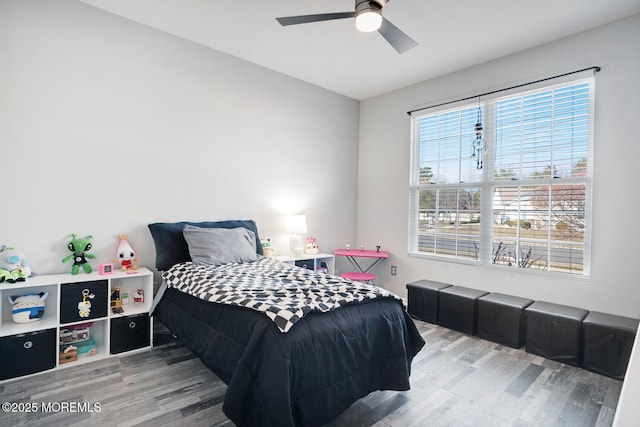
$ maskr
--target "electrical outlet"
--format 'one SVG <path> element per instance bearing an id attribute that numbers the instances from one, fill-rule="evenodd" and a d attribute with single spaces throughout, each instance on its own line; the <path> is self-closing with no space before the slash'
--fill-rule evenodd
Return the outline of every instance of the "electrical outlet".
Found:
<path id="1" fill-rule="evenodd" d="M 397 271 L 397 267 L 394 265 L 392 265 L 391 268 L 391 274 L 392 276 L 396 276 Z"/>

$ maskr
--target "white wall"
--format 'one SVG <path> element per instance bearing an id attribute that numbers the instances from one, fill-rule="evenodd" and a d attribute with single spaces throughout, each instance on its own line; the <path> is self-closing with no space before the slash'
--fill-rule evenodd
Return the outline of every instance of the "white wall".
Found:
<path id="1" fill-rule="evenodd" d="M 393 254 L 386 267 L 377 271 L 391 290 L 406 296 L 405 283 L 420 279 L 429 279 L 496 292 L 500 292 L 635 317 L 640 317 L 640 282 L 637 277 L 640 254 L 639 223 L 640 201 L 637 178 L 640 161 L 640 145 L 638 141 L 638 125 L 640 114 L 640 48 L 640 15 L 543 46 L 363 101 L 361 105 L 358 192 L 358 241 L 370 246 L 380 243 Z M 438 101 L 468 96 L 595 65 L 603 67 L 596 79 L 592 257 L 590 278 L 586 280 L 549 277 L 486 266 L 470 266 L 407 256 L 410 120 L 406 113 L 415 106 L 432 104 Z M 398 265 L 398 276 L 389 276 L 389 265 Z"/>
<path id="2" fill-rule="evenodd" d="M 71 266 L 61 263 L 70 233 L 93 234 L 97 263 L 111 261 L 117 246 L 116 233 L 128 233 L 145 266 L 153 266 L 155 253 L 146 224 L 157 221 L 255 218 L 263 237 L 273 237 L 281 252 L 287 251 L 281 213 L 286 209 L 307 213 L 310 233 L 317 236 L 322 249 L 330 251 L 345 244 L 373 246 L 380 243 L 393 257 L 376 271 L 385 286 L 404 296 L 406 282 L 425 278 L 638 317 L 640 313 L 640 292 L 634 268 L 640 256 L 634 213 L 640 211 L 640 199 L 633 184 L 640 155 L 640 146 L 635 142 L 640 108 L 640 52 L 635 41 L 640 39 L 640 15 L 579 35 L 361 102 L 353 100 L 70 0 L 0 1 L 0 154 L 6 196 L 0 211 L 0 243 L 16 246 L 30 258 L 33 269 L 40 274 L 68 271 Z M 407 257 L 407 220 L 409 167 L 409 119 L 405 112 L 415 106 L 499 88 L 593 65 L 604 67 L 596 81 L 596 122 L 592 276 L 588 280 L 551 278 L 538 275 Z M 398 265 L 398 276 L 389 277 L 388 266 Z"/>
<path id="3" fill-rule="evenodd" d="M 4 199 L 0 208 L 0 243 L 15 246 L 29 258 L 36 273 L 69 272 L 71 265 L 62 263 L 70 233 L 93 234 L 95 263 L 108 262 L 115 256 L 118 233 L 126 233 L 145 266 L 154 266 L 155 252 L 146 224 L 158 221 L 256 219 L 262 237 L 273 237 L 280 252 L 288 252 L 282 213 L 307 213 L 309 233 L 317 237 L 321 248 L 328 251 L 355 237 L 358 124 L 359 102 L 311 85 L 70 0 L 0 1 L 0 154 Z"/>

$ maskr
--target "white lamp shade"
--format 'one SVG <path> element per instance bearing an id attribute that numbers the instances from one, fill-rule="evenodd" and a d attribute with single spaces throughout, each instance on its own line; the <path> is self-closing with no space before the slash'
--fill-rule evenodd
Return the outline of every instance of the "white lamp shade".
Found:
<path id="1" fill-rule="evenodd" d="M 303 234 L 307 233 L 307 229 L 306 216 L 304 215 L 289 215 L 286 219 L 286 232 L 293 234 Z"/>

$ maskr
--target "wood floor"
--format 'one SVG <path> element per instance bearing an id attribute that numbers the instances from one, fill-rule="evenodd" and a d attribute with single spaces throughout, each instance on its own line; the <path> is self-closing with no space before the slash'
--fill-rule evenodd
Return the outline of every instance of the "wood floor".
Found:
<path id="1" fill-rule="evenodd" d="M 403 426 L 609 426 L 612 422 L 622 382 L 531 355 L 522 350 L 516 350 L 427 323 L 416 321 L 427 344 L 413 362 L 411 380 L 412 390 L 405 392 L 375 392 L 355 403 L 348 410 L 331 422 L 328 426 Z M 0 402 L 82 402 L 100 405 L 100 412 L 0 413 L 0 426 L 234 426 L 222 413 L 221 407 L 226 386 L 181 344 L 172 342 L 150 351 L 102 360 L 65 369 L 45 373 L 0 385 Z"/>

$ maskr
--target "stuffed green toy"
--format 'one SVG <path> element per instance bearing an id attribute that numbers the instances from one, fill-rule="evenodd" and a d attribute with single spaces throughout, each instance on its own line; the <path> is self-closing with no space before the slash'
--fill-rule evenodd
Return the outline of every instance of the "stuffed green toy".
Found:
<path id="1" fill-rule="evenodd" d="M 78 273 L 81 266 L 86 273 L 92 273 L 92 267 L 88 262 L 87 258 L 96 259 L 95 255 L 87 253 L 92 247 L 90 241 L 93 237 L 91 235 L 80 238 L 79 239 L 75 233 L 72 234 L 72 238 L 67 247 L 72 253 L 63 259 L 62 262 L 67 262 L 73 259 L 73 264 L 71 272 L 74 275 Z"/>
<path id="2" fill-rule="evenodd" d="M 12 247 L 7 247 L 5 244 L 0 247 L 0 283 L 6 281 L 10 283 L 13 283 L 26 280 L 31 274 L 31 270 L 28 266 L 28 262 L 23 255 L 23 254 Z"/>

